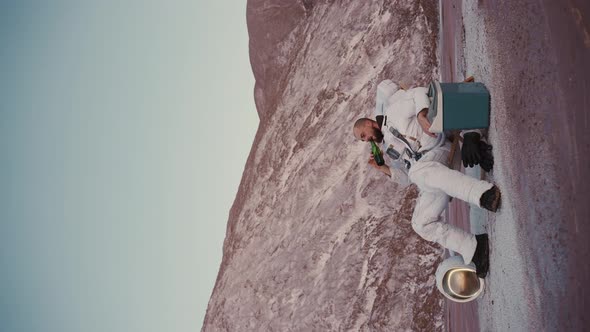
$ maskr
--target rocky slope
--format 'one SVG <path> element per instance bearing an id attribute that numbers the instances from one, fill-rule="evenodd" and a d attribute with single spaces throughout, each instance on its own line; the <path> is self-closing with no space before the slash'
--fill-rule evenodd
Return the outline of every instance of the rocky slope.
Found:
<path id="1" fill-rule="evenodd" d="M 434 271 L 442 253 L 441 248 L 421 240 L 411 229 L 410 220 L 417 191 L 414 187 L 402 190 L 366 165 L 369 147 L 351 137 L 351 126 L 357 118 L 371 115 L 376 85 L 386 77 L 410 86 L 423 85 L 438 75 L 436 56 L 438 25 L 437 2 L 408 0 L 390 1 L 322 1 L 250 0 L 247 9 L 251 62 L 256 80 L 255 99 L 261 120 L 229 218 L 222 262 L 203 326 L 203 331 L 298 331 L 361 330 L 366 331 L 443 330 L 442 299 L 434 287 Z"/>

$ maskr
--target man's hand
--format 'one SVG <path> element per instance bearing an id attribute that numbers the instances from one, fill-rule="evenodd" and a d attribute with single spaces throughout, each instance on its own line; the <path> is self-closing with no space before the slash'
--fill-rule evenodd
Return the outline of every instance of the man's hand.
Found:
<path id="1" fill-rule="evenodd" d="M 426 115 L 428 110 L 429 109 L 424 109 L 418 113 L 417 119 L 422 129 L 427 135 L 432 137 L 436 137 L 436 135 L 430 132 L 429 129 L 431 125 L 431 124 Z"/>
<path id="2" fill-rule="evenodd" d="M 370 157 L 368 161 L 369 165 L 370 165 L 376 169 L 379 170 L 381 170 L 381 166 L 377 165 L 377 164 L 372 153 L 371 155 L 370 153 Z"/>
<path id="3" fill-rule="evenodd" d="M 389 168 L 386 164 L 379 166 L 374 159 L 374 157 L 371 153 L 368 163 L 370 165 L 376 169 L 391 177 L 391 172 Z"/>

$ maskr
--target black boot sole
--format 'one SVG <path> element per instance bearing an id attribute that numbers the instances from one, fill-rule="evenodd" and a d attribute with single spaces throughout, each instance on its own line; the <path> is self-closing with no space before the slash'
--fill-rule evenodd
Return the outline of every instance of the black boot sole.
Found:
<path id="1" fill-rule="evenodd" d="M 477 247 L 476 251 L 478 263 L 473 262 L 476 266 L 476 275 L 480 278 L 485 278 L 489 270 L 489 245 L 488 236 L 484 234 L 480 235 L 476 235 L 477 243 Z"/>

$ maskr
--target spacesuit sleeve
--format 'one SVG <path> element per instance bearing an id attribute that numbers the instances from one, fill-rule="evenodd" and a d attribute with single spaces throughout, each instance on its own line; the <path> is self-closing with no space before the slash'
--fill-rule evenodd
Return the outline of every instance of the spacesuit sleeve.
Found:
<path id="1" fill-rule="evenodd" d="M 389 105 L 388 100 L 395 92 L 399 90 L 399 86 L 390 80 L 384 80 L 378 84 L 377 88 L 376 97 L 376 106 L 374 112 L 374 117 L 384 115 L 384 112 L 388 105 Z"/>
<path id="2" fill-rule="evenodd" d="M 418 87 L 413 89 L 412 90 L 413 94 L 413 98 L 415 106 L 415 115 L 417 116 L 420 111 L 426 108 L 429 108 L 430 104 L 430 102 L 429 98 L 427 94 L 428 93 L 428 89 L 424 87 Z"/>
<path id="3" fill-rule="evenodd" d="M 411 183 L 408 176 L 407 169 L 401 160 L 397 160 L 390 163 L 389 162 L 389 167 L 391 174 L 391 179 L 397 183 L 403 188 L 404 188 L 410 185 Z"/>

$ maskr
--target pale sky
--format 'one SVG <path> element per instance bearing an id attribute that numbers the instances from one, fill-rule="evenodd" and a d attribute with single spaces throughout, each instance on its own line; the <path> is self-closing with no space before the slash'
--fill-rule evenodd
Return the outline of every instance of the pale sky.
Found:
<path id="1" fill-rule="evenodd" d="M 253 97 L 254 82 L 248 56 L 248 39 L 246 23 L 246 1 L 114 1 L 15 1 L 0 2 L 0 292 L 0 331 L 22 332 L 66 332 L 199 331 L 220 263 L 229 209 L 233 202 L 258 123 Z"/>

